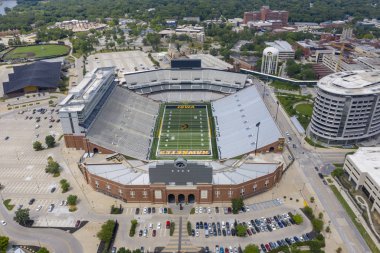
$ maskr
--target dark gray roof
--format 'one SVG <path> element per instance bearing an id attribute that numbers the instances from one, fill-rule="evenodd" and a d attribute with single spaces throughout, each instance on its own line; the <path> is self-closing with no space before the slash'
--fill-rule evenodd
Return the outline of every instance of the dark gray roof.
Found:
<path id="1" fill-rule="evenodd" d="M 18 66 L 13 67 L 15 73 L 9 74 L 9 82 L 5 82 L 3 85 L 5 95 L 6 94 L 14 92 L 24 88 L 28 86 L 36 86 L 40 88 L 56 88 L 59 86 L 61 66 L 61 62 L 47 62 L 39 61 L 34 63 L 26 65 Z"/>
<path id="2" fill-rule="evenodd" d="M 184 167 L 175 166 L 175 162 L 160 162 L 153 166 L 149 167 L 149 175 L 150 183 L 160 183 L 180 185 L 195 184 L 203 183 L 212 184 L 212 167 L 205 164 L 204 163 L 188 162 L 186 166 Z"/>

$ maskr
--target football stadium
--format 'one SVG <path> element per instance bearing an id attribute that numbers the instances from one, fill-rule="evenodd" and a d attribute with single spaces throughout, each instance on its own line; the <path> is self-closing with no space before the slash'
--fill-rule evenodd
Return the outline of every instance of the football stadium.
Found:
<path id="1" fill-rule="evenodd" d="M 116 67 L 107 67 L 97 68 L 87 74 L 79 85 L 70 90 L 68 95 L 60 104 L 60 116 L 66 147 L 83 151 L 80 168 L 87 182 L 97 191 L 130 202 L 170 203 L 187 202 L 208 203 L 226 201 L 239 197 L 246 198 L 271 189 L 280 179 L 285 166 L 282 157 L 284 140 L 257 87 L 259 81 L 244 74 L 214 69 L 200 68 L 200 60 L 174 60 L 170 69 L 147 70 L 125 73 L 124 81 L 120 82 L 116 77 Z"/>

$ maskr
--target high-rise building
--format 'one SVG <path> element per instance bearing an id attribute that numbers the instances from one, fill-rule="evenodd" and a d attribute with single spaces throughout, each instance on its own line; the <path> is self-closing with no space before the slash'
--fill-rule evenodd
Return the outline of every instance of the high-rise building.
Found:
<path id="1" fill-rule="evenodd" d="M 289 11 L 279 10 L 270 10 L 269 6 L 262 6 L 260 10 L 261 11 L 245 12 L 244 15 L 244 23 L 246 24 L 251 21 L 261 21 L 276 20 L 280 20 L 282 24 L 284 26 L 288 24 Z"/>
<path id="2" fill-rule="evenodd" d="M 335 73 L 327 76 L 319 80 L 318 85 L 317 98 L 315 99 L 313 112 L 311 122 L 308 129 L 309 136 L 318 141 L 333 145 L 344 145 L 351 144 L 377 137 L 380 133 L 380 70 L 358 70 L 356 71 L 350 71 Z"/>
<path id="3" fill-rule="evenodd" d="M 278 63 L 279 57 L 279 50 L 273 47 L 268 47 L 264 49 L 263 54 L 262 60 L 261 71 L 263 73 L 275 75 L 277 74 Z"/>

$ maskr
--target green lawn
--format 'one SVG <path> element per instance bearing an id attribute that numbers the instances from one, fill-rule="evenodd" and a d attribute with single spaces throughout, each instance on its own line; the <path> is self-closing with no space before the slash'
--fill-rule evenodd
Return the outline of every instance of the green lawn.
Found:
<path id="1" fill-rule="evenodd" d="M 69 47 L 62 45 L 35 45 L 31 46 L 17 47 L 4 56 L 4 60 L 18 59 L 29 58 L 44 58 L 63 55 L 69 53 L 70 49 Z"/>
<path id="2" fill-rule="evenodd" d="M 298 91 L 300 90 L 300 87 L 298 85 L 294 85 L 290 83 L 286 82 L 282 82 L 277 80 L 274 80 L 273 82 L 269 84 L 271 86 L 277 89 L 281 90 Z"/>
<path id="3" fill-rule="evenodd" d="M 295 105 L 295 110 L 300 114 L 305 115 L 309 117 L 311 117 L 312 116 L 313 106 L 312 104 L 306 103 L 304 104 L 300 104 L 296 106 Z"/>
<path id="4" fill-rule="evenodd" d="M 296 115 L 298 116 L 298 120 L 300 123 L 304 128 L 306 130 L 309 124 L 311 119 L 312 110 L 312 106 L 308 101 L 312 98 L 309 96 L 304 96 L 291 94 L 281 93 L 277 93 L 276 95 L 281 104 L 289 116 L 293 116 Z M 299 105 L 300 107 L 297 106 L 293 108 L 295 104 L 301 102 L 305 102 Z"/>
<path id="5" fill-rule="evenodd" d="M 211 157 L 212 155 L 211 132 L 207 105 L 165 105 L 162 118 L 159 123 L 157 137 L 158 135 L 158 141 L 156 155 L 160 157 L 165 156 L 202 156 Z"/>
<path id="6" fill-rule="evenodd" d="M 351 219 L 362 236 L 373 253 L 380 253 L 379 249 L 376 246 L 376 245 L 366 231 L 362 224 L 357 221 L 356 219 L 357 217 L 348 204 L 340 193 L 338 189 L 333 185 L 330 185 L 330 187 L 341 204 L 346 211 L 348 215 Z"/>

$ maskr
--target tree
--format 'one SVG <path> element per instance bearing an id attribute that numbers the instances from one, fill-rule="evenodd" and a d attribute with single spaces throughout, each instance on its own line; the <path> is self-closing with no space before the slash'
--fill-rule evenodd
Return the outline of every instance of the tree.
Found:
<path id="1" fill-rule="evenodd" d="M 343 176 L 344 174 L 344 170 L 341 168 L 337 168 L 331 172 L 331 174 L 333 177 L 337 177 L 339 178 Z"/>
<path id="2" fill-rule="evenodd" d="M 56 162 L 54 161 L 52 157 L 49 156 L 48 159 L 48 164 L 45 169 L 45 171 L 46 173 L 57 174 L 60 172 L 60 165 Z"/>
<path id="3" fill-rule="evenodd" d="M 312 222 L 313 227 L 315 231 L 319 233 L 320 232 L 322 231 L 324 223 L 323 222 L 321 219 L 313 219 Z"/>
<path id="4" fill-rule="evenodd" d="M 260 253 L 260 251 L 257 245 L 251 244 L 249 244 L 244 248 L 243 253 Z"/>
<path id="5" fill-rule="evenodd" d="M 307 207 L 303 207 L 305 208 L 303 209 L 306 216 L 311 220 L 315 217 L 314 216 L 312 208 L 308 206 L 305 206 Z"/>
<path id="6" fill-rule="evenodd" d="M 298 48 L 297 50 L 296 48 L 295 55 L 295 59 L 300 59 L 302 57 L 303 53 L 302 49 Z"/>
<path id="7" fill-rule="evenodd" d="M 64 193 L 68 191 L 70 187 L 70 185 L 67 181 L 66 179 L 64 179 L 60 180 L 60 181 L 62 192 L 63 193 Z"/>
<path id="8" fill-rule="evenodd" d="M 38 253 L 49 253 L 49 251 L 44 247 L 40 248 L 37 252 Z"/>
<path id="9" fill-rule="evenodd" d="M 25 226 L 30 219 L 29 210 L 29 209 L 25 208 L 27 209 L 20 209 L 15 212 L 15 217 L 13 218 L 14 220 L 15 221 L 21 225 L 23 225 Z"/>
<path id="10" fill-rule="evenodd" d="M 320 219 L 323 219 L 323 213 L 321 211 L 318 215 L 319 220 Z"/>
<path id="11" fill-rule="evenodd" d="M 67 198 L 67 203 L 72 206 L 76 205 L 77 203 L 77 196 L 75 195 L 69 195 Z"/>
<path id="12" fill-rule="evenodd" d="M 313 203 L 314 203 L 315 199 L 314 197 L 310 197 L 310 202 Z"/>
<path id="13" fill-rule="evenodd" d="M 45 142 L 48 148 L 50 148 L 54 147 L 56 142 L 54 137 L 51 135 L 49 135 L 45 137 Z"/>
<path id="14" fill-rule="evenodd" d="M 328 225 L 325 230 L 327 233 L 330 233 L 331 231 L 330 227 Z"/>
<path id="15" fill-rule="evenodd" d="M 155 33 L 148 33 L 146 37 L 143 41 L 144 45 L 151 45 L 156 52 L 160 43 L 160 38 L 161 38 L 159 34 Z"/>
<path id="16" fill-rule="evenodd" d="M 114 228 L 115 224 L 115 221 L 111 220 L 108 220 L 107 222 L 102 225 L 101 229 L 97 234 L 97 236 L 100 240 L 106 242 L 104 243 L 108 243 L 111 241 Z"/>
<path id="17" fill-rule="evenodd" d="M 125 249 L 125 247 L 122 247 L 118 249 L 117 253 L 130 253 L 132 252 L 128 249 Z"/>
<path id="18" fill-rule="evenodd" d="M 241 198 L 233 198 L 235 199 L 231 199 L 232 206 L 232 210 L 233 214 L 237 214 L 241 209 L 244 205 L 243 199 Z"/>
<path id="19" fill-rule="evenodd" d="M 295 214 L 293 217 L 294 222 L 298 225 L 302 223 L 303 221 L 303 217 L 299 214 Z"/>
<path id="20" fill-rule="evenodd" d="M 36 141 L 34 142 L 33 143 L 33 148 L 36 152 L 37 151 L 43 150 L 43 147 L 41 142 L 37 141 Z"/>
<path id="21" fill-rule="evenodd" d="M 337 253 L 341 253 L 342 252 L 342 248 L 340 247 L 339 246 L 336 250 Z"/>
<path id="22" fill-rule="evenodd" d="M 236 232 L 237 236 L 241 237 L 245 237 L 246 236 L 246 232 L 247 228 L 243 225 L 242 224 L 238 224 L 236 227 Z"/>
<path id="23" fill-rule="evenodd" d="M 0 236 L 0 252 L 3 253 L 3 252 L 5 253 L 7 249 L 9 242 L 9 238 L 4 236 Z"/>

